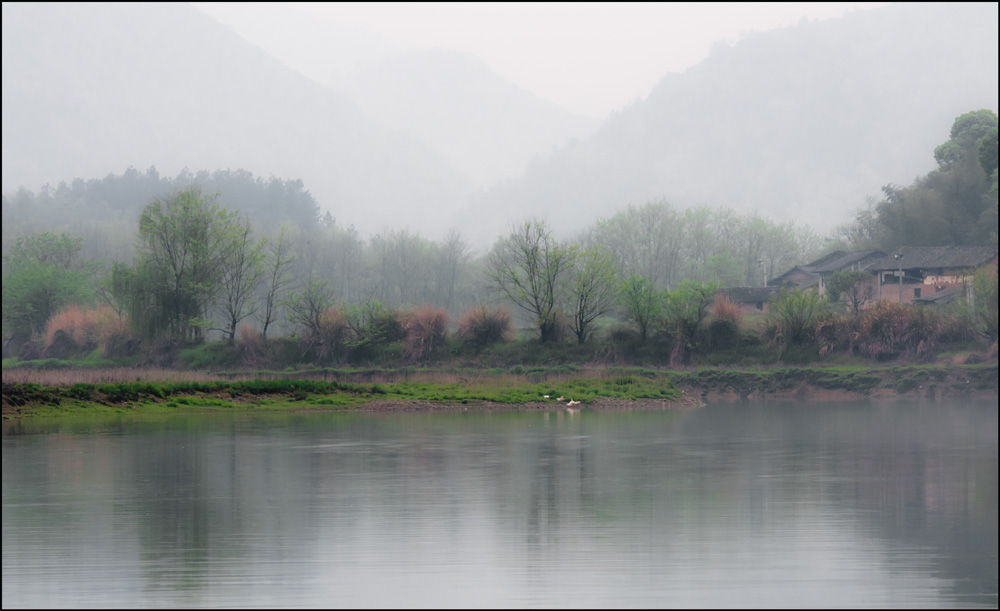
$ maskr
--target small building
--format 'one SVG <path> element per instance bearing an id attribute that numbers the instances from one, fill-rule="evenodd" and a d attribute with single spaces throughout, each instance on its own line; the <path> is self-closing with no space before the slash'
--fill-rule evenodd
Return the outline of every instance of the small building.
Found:
<path id="1" fill-rule="evenodd" d="M 747 312 L 763 312 L 765 313 L 769 311 L 769 303 L 780 293 L 781 287 L 775 286 L 767 287 L 739 287 L 725 288 L 721 289 L 716 293 L 716 297 L 723 297 L 736 304 L 743 310 Z"/>
<path id="2" fill-rule="evenodd" d="M 992 246 L 975 246 L 911 247 L 903 246 L 890 254 L 868 262 L 864 268 L 873 274 L 877 288 L 873 298 L 903 303 L 910 303 L 920 299 L 925 299 L 939 292 L 960 287 L 969 280 L 974 271 L 984 265 L 997 262 L 997 253 Z"/>
<path id="3" fill-rule="evenodd" d="M 843 251 L 838 250 L 807 264 L 794 267 L 778 277 L 768 280 L 768 286 L 785 286 L 798 289 L 817 288 L 820 294 L 825 294 L 827 284 L 835 272 L 849 270 L 864 270 L 866 265 L 870 262 L 884 257 L 885 253 L 879 250 Z"/>

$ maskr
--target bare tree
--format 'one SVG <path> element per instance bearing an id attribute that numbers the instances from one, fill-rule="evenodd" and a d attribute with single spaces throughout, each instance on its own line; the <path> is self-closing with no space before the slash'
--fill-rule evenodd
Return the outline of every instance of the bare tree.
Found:
<path id="1" fill-rule="evenodd" d="M 543 221 L 530 220 L 512 227 L 509 236 L 501 239 L 489 254 L 487 268 L 488 277 L 496 288 L 515 304 L 533 316 L 542 342 L 551 341 L 556 335 L 556 310 L 566 273 L 572 267 L 572 251 L 556 242 Z"/>

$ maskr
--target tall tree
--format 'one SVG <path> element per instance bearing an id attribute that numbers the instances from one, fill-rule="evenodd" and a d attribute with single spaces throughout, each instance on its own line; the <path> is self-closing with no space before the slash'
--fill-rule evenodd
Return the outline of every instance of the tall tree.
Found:
<path id="1" fill-rule="evenodd" d="M 165 313 L 166 331 L 174 338 L 180 340 L 202 340 L 207 317 L 214 297 L 219 289 L 225 261 L 232 241 L 226 238 L 235 233 L 236 217 L 229 211 L 221 208 L 215 203 L 217 195 L 203 196 L 199 186 L 191 186 L 167 198 L 156 198 L 146 206 L 140 218 L 139 241 L 140 266 L 145 268 L 149 284 L 146 288 L 151 294 L 157 306 Z"/>
<path id="2" fill-rule="evenodd" d="M 612 254 L 600 245 L 596 245 L 577 252 L 568 291 L 568 312 L 571 316 L 571 326 L 579 344 L 584 344 L 597 318 L 607 313 L 614 307 L 617 294 L 615 289 L 616 275 Z"/>
<path id="3" fill-rule="evenodd" d="M 619 294 L 619 301 L 624 307 L 628 318 L 636 324 L 642 342 L 646 341 L 651 328 L 662 315 L 665 306 L 663 294 L 656 289 L 652 282 L 642 276 L 632 275 L 622 283 Z"/>
<path id="4" fill-rule="evenodd" d="M 266 338 L 269 326 L 276 321 L 278 305 L 283 301 L 282 295 L 293 280 L 290 272 L 294 257 L 291 252 L 291 244 L 283 225 L 277 238 L 271 240 L 266 254 L 265 267 L 265 278 L 264 293 L 260 319 L 262 330 L 262 336 Z"/>
<path id="5" fill-rule="evenodd" d="M 225 241 L 222 247 L 226 253 L 222 260 L 220 280 L 220 297 L 218 308 L 224 318 L 226 325 L 223 331 L 231 344 L 235 340 L 236 328 L 241 321 L 257 312 L 262 305 L 254 300 L 253 296 L 265 273 L 264 260 L 264 239 L 254 239 L 252 227 L 247 219 L 234 218 L 228 229 L 228 233 L 221 238 Z"/>
<path id="6" fill-rule="evenodd" d="M 512 227 L 509 235 L 499 241 L 488 255 L 487 274 L 494 287 L 515 304 L 533 317 L 542 342 L 548 342 L 556 336 L 557 308 L 566 275 L 572 265 L 572 252 L 553 238 L 545 222 L 536 220 L 529 220 Z"/>

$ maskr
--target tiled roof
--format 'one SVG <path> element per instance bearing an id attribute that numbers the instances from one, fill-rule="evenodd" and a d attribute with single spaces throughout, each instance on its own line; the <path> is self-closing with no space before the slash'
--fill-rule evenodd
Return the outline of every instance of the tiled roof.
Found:
<path id="1" fill-rule="evenodd" d="M 722 295 L 735 303 L 751 303 L 764 302 L 768 301 L 780 291 L 779 287 L 770 286 L 768 287 L 733 287 L 720 289 L 717 294 Z"/>
<path id="2" fill-rule="evenodd" d="M 949 288 L 935 293 L 926 297 L 914 298 L 912 303 L 917 303 L 925 305 L 933 305 L 949 303 L 959 296 L 963 293 L 963 289 L 959 288 Z"/>
<path id="3" fill-rule="evenodd" d="M 904 246 L 883 257 L 870 261 L 865 265 L 865 269 L 873 271 L 899 269 L 900 261 L 894 257 L 895 253 L 902 253 L 902 269 L 968 268 L 977 267 L 986 263 L 996 257 L 996 252 L 992 247 L 984 246 L 909 247 Z"/>

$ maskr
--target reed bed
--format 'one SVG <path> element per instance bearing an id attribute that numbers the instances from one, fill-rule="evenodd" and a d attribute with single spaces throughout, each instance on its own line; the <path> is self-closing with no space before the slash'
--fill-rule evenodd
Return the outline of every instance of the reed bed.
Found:
<path id="1" fill-rule="evenodd" d="M 37 369 L 26 367 L 4 368 L 2 375 L 3 384 L 36 384 L 49 387 L 67 387 L 77 384 L 166 383 L 178 383 L 293 379 L 331 382 L 389 384 L 407 382 L 419 384 L 462 385 L 484 388 L 502 388 L 540 382 L 563 383 L 582 378 L 613 378 L 624 374 L 618 368 L 596 367 L 570 372 L 558 369 L 542 369 L 521 373 L 499 372 L 495 370 L 458 370 L 400 369 L 336 370 L 332 369 L 282 372 L 271 371 L 217 372 L 197 371 L 142 367 Z"/>
<path id="2" fill-rule="evenodd" d="M 227 380 L 247 380 L 254 379 L 253 375 L 223 377 L 205 372 L 173 370 L 169 369 L 124 367 L 120 368 L 39 369 L 21 368 L 5 368 L 2 373 L 2 383 L 7 384 L 35 384 L 52 387 L 67 387 L 78 383 L 91 384 L 118 384 L 132 382 L 157 383 L 176 383 L 207 382 Z"/>

